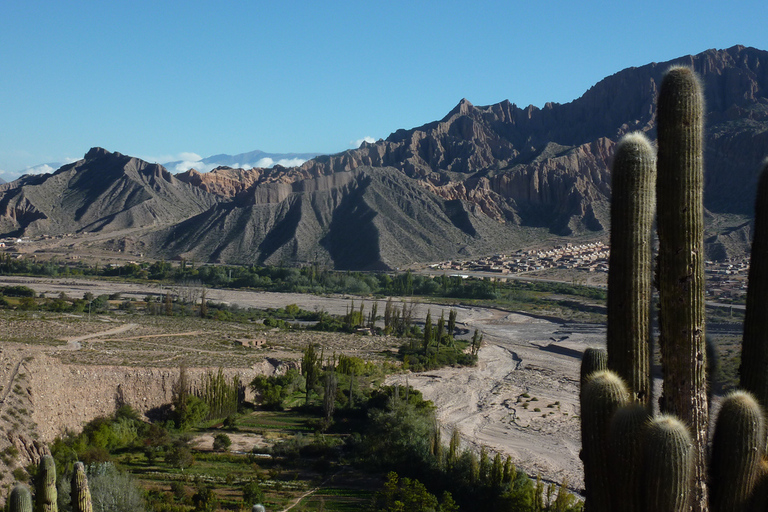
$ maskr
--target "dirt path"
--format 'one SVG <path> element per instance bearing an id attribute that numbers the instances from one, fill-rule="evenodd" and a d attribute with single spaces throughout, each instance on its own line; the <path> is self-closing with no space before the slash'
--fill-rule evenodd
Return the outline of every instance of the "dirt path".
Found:
<path id="1" fill-rule="evenodd" d="M 69 348 L 80 349 L 81 347 L 81 342 L 89 339 L 105 337 L 126 332 L 139 326 L 138 324 L 130 323 L 111 329 L 86 335 L 75 337 L 65 339 Z"/>

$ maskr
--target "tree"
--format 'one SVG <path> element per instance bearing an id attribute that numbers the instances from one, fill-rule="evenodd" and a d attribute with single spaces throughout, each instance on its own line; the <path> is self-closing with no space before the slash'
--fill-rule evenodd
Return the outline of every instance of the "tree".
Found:
<path id="1" fill-rule="evenodd" d="M 218 506 L 218 500 L 215 494 L 211 488 L 201 483 L 196 489 L 196 493 L 192 497 L 195 512 L 212 512 L 216 510 Z"/>
<path id="2" fill-rule="evenodd" d="M 308 405 L 311 391 L 318 382 L 321 362 L 320 357 L 315 350 L 314 344 L 310 343 L 305 350 L 302 360 L 302 374 L 305 378 L 306 394 L 305 403 Z"/>
<path id="3" fill-rule="evenodd" d="M 437 326 L 436 333 L 435 337 L 437 342 L 438 347 L 443 342 L 443 338 L 445 333 L 445 325 L 444 310 L 441 310 L 441 316 L 438 321 Z"/>
<path id="4" fill-rule="evenodd" d="M 323 407 L 324 417 L 326 425 L 330 424 L 334 413 L 336 396 L 338 381 L 335 371 L 328 371 L 325 375 L 325 385 L 323 401 Z"/>
<path id="5" fill-rule="evenodd" d="M 179 376 L 172 388 L 172 403 L 174 410 L 175 422 L 177 428 L 181 428 L 182 418 L 186 416 L 188 405 L 189 388 L 186 365 L 182 363 L 179 368 Z"/>
<path id="6" fill-rule="evenodd" d="M 256 504 L 262 503 L 264 500 L 264 494 L 257 480 L 251 480 L 243 486 L 243 501 L 245 502 L 246 506 Z"/>
<path id="7" fill-rule="evenodd" d="M 423 348 L 425 356 L 428 355 L 429 346 L 431 343 L 433 335 L 433 329 L 431 315 L 431 310 L 428 310 L 427 316 L 425 320 L 425 324 L 423 340 Z"/>

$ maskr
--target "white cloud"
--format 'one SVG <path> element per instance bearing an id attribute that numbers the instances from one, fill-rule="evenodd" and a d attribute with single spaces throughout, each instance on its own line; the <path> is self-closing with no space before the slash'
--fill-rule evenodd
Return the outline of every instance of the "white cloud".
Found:
<path id="1" fill-rule="evenodd" d="M 41 174 L 52 173 L 57 170 L 51 166 L 47 164 L 42 164 L 35 166 L 26 168 L 23 172 L 23 174 L 34 174 L 36 175 Z"/>
<path id="2" fill-rule="evenodd" d="M 364 138 L 352 141 L 350 141 L 350 147 L 357 148 L 361 146 L 363 142 L 374 143 L 375 141 L 374 137 L 369 136 L 365 136 Z"/>
<path id="3" fill-rule="evenodd" d="M 275 163 L 285 167 L 297 167 L 301 165 L 307 161 L 306 159 L 296 158 L 290 159 L 280 159 Z"/>

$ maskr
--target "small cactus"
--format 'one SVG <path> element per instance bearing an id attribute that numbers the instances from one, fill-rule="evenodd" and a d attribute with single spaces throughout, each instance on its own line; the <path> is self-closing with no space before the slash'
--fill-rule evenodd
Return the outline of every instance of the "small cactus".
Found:
<path id="1" fill-rule="evenodd" d="M 50 455 L 46 455 L 41 458 L 38 467 L 38 472 L 36 478 L 36 485 L 35 508 L 35 512 L 58 512 L 56 478 L 56 468 L 54 458 Z"/>
<path id="2" fill-rule="evenodd" d="M 642 494 L 645 500 L 644 510 L 658 512 L 688 512 L 692 497 L 692 479 L 694 475 L 694 450 L 693 439 L 685 425 L 673 416 L 663 415 L 652 420 L 645 429 L 643 439 L 643 462 L 642 473 L 644 482 Z"/>
<path id="3" fill-rule="evenodd" d="M 651 399 L 650 359 L 650 317 L 652 294 L 652 226 L 655 210 L 655 193 L 656 169 L 655 152 L 647 138 L 639 131 L 627 135 L 618 143 L 612 169 L 612 186 L 609 275 L 608 279 L 607 334 L 608 367 L 624 379 L 631 391 L 635 400 L 648 405 Z"/>
<path id="4" fill-rule="evenodd" d="M 28 487 L 22 484 L 17 484 L 11 492 L 8 501 L 9 501 L 8 508 L 9 512 L 32 512 L 32 498 Z"/>
<path id="5" fill-rule="evenodd" d="M 760 475 L 760 463 L 765 453 L 766 443 L 766 428 L 761 407 L 752 395 L 741 390 L 730 394 L 724 399 L 717 419 L 712 447 L 711 472 L 711 512 L 746 512 L 751 509 L 751 500 Z"/>
<path id="6" fill-rule="evenodd" d="M 611 472 L 606 462 L 609 458 L 608 430 L 611 418 L 616 410 L 628 403 L 629 393 L 626 385 L 620 377 L 613 372 L 604 370 L 592 374 L 588 379 L 581 396 L 582 456 L 586 489 L 586 501 L 589 512 L 611 512 Z"/>
<path id="7" fill-rule="evenodd" d="M 92 502 L 84 466 L 82 462 L 76 462 L 74 466 L 73 474 L 71 482 L 71 500 L 73 512 L 93 512 Z"/>

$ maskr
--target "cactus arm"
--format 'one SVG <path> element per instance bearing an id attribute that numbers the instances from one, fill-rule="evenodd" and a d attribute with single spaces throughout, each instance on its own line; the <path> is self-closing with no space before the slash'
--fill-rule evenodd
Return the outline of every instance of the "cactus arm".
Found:
<path id="1" fill-rule="evenodd" d="M 740 373 L 740 384 L 742 388 L 754 394 L 764 409 L 768 408 L 768 338 L 766 334 L 768 330 L 768 159 L 761 173 L 758 185 L 755 208 L 754 235 L 751 255 L 744 327 Z"/>
<path id="2" fill-rule="evenodd" d="M 673 67 L 666 74 L 661 85 L 658 100 L 658 127 L 657 188 L 659 248 L 658 271 L 660 311 L 659 315 L 660 339 L 664 377 L 661 410 L 678 417 L 690 427 L 694 439 L 695 455 L 695 492 L 692 505 L 694 511 L 705 511 L 707 500 L 706 448 L 708 425 L 704 301 L 703 186 L 703 96 L 698 78 L 689 67 Z"/>
<path id="3" fill-rule="evenodd" d="M 761 462 L 765 452 L 766 442 L 766 428 L 761 407 L 752 395 L 741 390 L 728 395 L 724 400 L 717 419 L 712 447 L 711 472 L 711 512 L 747 512 L 751 510 L 751 501 L 761 473 Z"/>
<path id="4" fill-rule="evenodd" d="M 581 401 L 582 453 L 586 491 L 586 505 L 590 512 L 611 512 L 611 472 L 609 468 L 609 452 L 608 433 L 611 417 L 618 408 L 627 404 L 629 397 L 629 391 L 622 379 L 612 371 L 604 370 L 592 374 L 582 391 Z"/>
<path id="5" fill-rule="evenodd" d="M 75 462 L 71 485 L 71 500 L 73 512 L 93 512 L 93 507 L 84 466 L 82 462 Z"/>
<path id="6" fill-rule="evenodd" d="M 651 400 L 650 357 L 649 341 L 652 292 L 652 227 L 655 209 L 655 193 L 656 169 L 655 152 L 647 138 L 641 132 L 627 134 L 617 145 L 612 172 L 612 188 L 609 275 L 608 280 L 607 333 L 608 367 L 624 379 L 633 394 L 634 399 L 647 406 Z"/>

